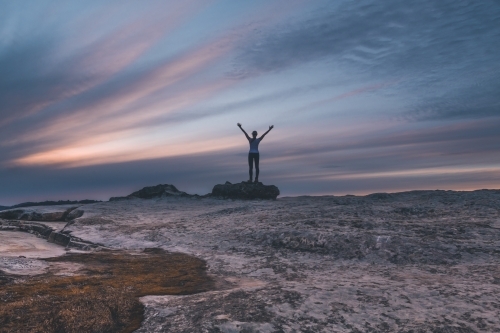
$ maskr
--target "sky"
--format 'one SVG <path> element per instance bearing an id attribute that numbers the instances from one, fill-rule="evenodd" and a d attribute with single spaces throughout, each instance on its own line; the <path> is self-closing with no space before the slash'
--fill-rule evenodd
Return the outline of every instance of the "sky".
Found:
<path id="1" fill-rule="evenodd" d="M 106 200 L 111 196 L 126 195 L 145 186 L 169 183 L 188 193 L 208 194 L 215 184 L 248 180 L 248 143 L 236 124 L 240 122 L 248 133 L 256 129 L 261 136 L 273 124 L 274 128 L 260 144 L 260 181 L 279 186 L 282 196 L 363 194 L 423 189 L 466 190 L 500 187 L 500 3 L 495 0 L 422 0 L 407 2 L 392 0 L 279 0 L 93 1 L 50 0 L 0 1 L 0 205 L 10 205 L 25 201 L 95 199 Z"/>

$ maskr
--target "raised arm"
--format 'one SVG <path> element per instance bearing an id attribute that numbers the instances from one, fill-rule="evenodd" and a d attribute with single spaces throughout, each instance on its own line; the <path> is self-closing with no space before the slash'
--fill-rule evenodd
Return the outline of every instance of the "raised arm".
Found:
<path id="1" fill-rule="evenodd" d="M 272 126 L 269 126 L 269 129 L 258 139 L 262 140 L 274 127 L 274 125 L 270 125 Z"/>
<path id="2" fill-rule="evenodd" d="M 239 122 L 237 125 L 245 135 L 248 140 L 249 140 L 251 139 L 242 127 L 242 126 Z"/>

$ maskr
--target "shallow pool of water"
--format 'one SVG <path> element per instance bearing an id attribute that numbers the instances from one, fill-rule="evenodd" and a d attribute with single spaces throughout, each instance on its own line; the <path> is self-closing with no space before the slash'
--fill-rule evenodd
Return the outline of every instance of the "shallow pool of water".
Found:
<path id="1" fill-rule="evenodd" d="M 23 256 L 27 258 L 45 258 L 59 256 L 66 253 L 64 247 L 46 241 L 46 239 L 40 238 L 28 233 L 22 232 L 0 231 L 0 257 L 18 257 Z"/>

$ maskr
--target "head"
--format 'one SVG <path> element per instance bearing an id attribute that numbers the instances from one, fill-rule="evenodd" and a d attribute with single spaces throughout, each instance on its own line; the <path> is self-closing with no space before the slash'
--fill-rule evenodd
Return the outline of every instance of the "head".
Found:
<path id="1" fill-rule="evenodd" d="M 253 131 L 252 134 L 253 138 L 256 138 L 258 133 L 256 132 L 258 131 Z"/>

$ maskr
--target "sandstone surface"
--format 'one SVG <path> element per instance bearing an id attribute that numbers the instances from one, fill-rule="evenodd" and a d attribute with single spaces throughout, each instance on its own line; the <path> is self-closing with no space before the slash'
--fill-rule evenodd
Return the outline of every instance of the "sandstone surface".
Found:
<path id="1" fill-rule="evenodd" d="M 145 308 L 145 318 L 138 332 L 397 332 L 405 333 L 430 332 L 500 332 L 500 190 L 481 190 L 469 192 L 439 191 L 419 191 L 361 196 L 286 197 L 275 200 L 220 200 L 208 197 L 202 200 L 170 196 L 152 200 L 133 200 L 98 203 L 84 206 L 85 214 L 64 227 L 63 233 L 115 249 L 138 250 L 151 247 L 191 254 L 206 261 L 209 272 L 220 284 L 217 290 L 193 295 L 173 296 L 148 296 L 141 298 Z"/>

